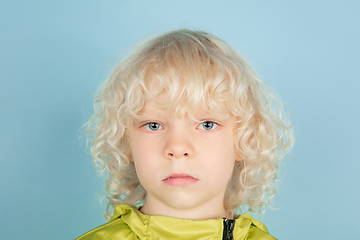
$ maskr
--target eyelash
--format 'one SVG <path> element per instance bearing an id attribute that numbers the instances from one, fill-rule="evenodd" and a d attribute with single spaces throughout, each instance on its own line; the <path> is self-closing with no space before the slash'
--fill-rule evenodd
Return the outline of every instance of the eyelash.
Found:
<path id="1" fill-rule="evenodd" d="M 150 121 L 145 123 L 140 127 L 147 129 L 145 130 L 154 131 L 155 131 L 163 129 L 163 126 L 159 123 Z M 220 124 L 214 121 L 205 121 L 201 122 L 198 126 L 200 126 L 205 123 L 211 123 L 215 124 L 213 125 L 214 127 L 210 129 L 206 129 L 202 128 L 203 130 L 207 130 L 207 131 L 216 129 L 216 128 L 220 126 Z M 159 128 L 155 130 L 151 130 L 148 125 L 153 123 L 158 124 L 160 127 Z"/>
<path id="2" fill-rule="evenodd" d="M 220 126 L 217 122 L 211 121 L 205 121 L 199 124 L 199 126 L 200 126 L 205 123 L 213 123 L 214 125 L 213 124 L 214 127 L 210 129 L 202 129 L 205 130 L 213 130 L 217 128 L 219 126 Z"/>
<path id="3" fill-rule="evenodd" d="M 159 125 L 159 126 L 163 128 L 162 125 L 156 122 L 146 122 L 146 123 L 141 126 L 141 127 L 146 129 L 147 130 L 152 131 L 156 131 L 159 129 L 155 130 L 152 130 L 148 128 L 145 127 L 148 126 L 153 123 L 155 123 Z"/>

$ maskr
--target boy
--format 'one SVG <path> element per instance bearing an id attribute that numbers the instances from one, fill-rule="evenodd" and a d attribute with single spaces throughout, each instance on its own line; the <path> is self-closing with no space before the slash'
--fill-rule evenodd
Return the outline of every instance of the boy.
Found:
<path id="1" fill-rule="evenodd" d="M 96 96 L 96 112 L 89 125 L 90 133 L 96 130 L 96 136 L 91 145 L 94 161 L 110 172 L 107 186 L 109 205 L 115 209 L 114 216 L 110 213 L 105 215 L 111 221 L 77 238 L 82 240 L 97 239 L 274 239 L 268 232 L 265 226 L 246 213 L 239 216 L 241 207 L 247 205 L 250 211 L 258 212 L 275 193 L 274 188 L 270 185 L 276 178 L 277 163 L 285 154 L 291 142 L 291 129 L 272 108 L 269 99 L 273 98 L 271 94 L 261 88 L 262 83 L 256 76 L 244 59 L 233 49 L 220 39 L 208 33 L 183 29 L 167 33 L 147 41 L 115 68 Z"/>

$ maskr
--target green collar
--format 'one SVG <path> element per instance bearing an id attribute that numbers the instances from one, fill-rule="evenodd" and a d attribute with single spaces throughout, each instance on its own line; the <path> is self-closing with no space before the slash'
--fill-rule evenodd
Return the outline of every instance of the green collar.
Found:
<path id="1" fill-rule="evenodd" d="M 116 221 L 120 218 L 140 239 L 179 239 L 179 235 L 183 239 L 222 239 L 223 231 L 223 219 L 193 220 L 181 219 L 172 217 L 157 215 L 146 215 L 141 213 L 138 208 L 125 204 L 116 205 L 114 215 L 110 221 Z M 258 239 L 271 240 L 276 239 L 269 235 L 266 226 L 253 218 L 247 213 L 245 213 L 235 220 L 235 225 L 233 233 L 234 239 L 249 239 L 250 235 L 255 237 L 250 239 Z M 254 238 L 256 237 L 263 237 L 261 238 Z"/>

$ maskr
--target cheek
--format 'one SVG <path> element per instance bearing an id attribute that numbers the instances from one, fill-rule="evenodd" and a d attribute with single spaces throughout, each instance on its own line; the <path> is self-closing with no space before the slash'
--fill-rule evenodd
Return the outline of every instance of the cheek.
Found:
<path id="1" fill-rule="evenodd" d="M 147 146 L 143 140 L 136 131 L 132 131 L 130 135 L 130 145 L 132 160 L 135 162 L 139 161 L 137 160 L 143 158 L 143 154 L 146 150 Z"/>
<path id="2" fill-rule="evenodd" d="M 135 138 L 131 143 L 131 150 L 134 162 L 144 163 L 151 162 L 157 155 L 158 157 L 160 147 L 157 143 L 152 140 L 149 140 L 145 138 Z"/>
<path id="3" fill-rule="evenodd" d="M 228 177 L 229 175 L 229 179 L 232 173 L 235 163 L 236 154 L 235 153 L 235 145 L 233 140 L 233 136 L 234 135 L 230 134 L 226 138 L 221 141 L 222 145 L 219 150 L 220 154 L 220 163 L 219 169 L 220 167 L 225 175 L 226 173 Z"/>
<path id="4" fill-rule="evenodd" d="M 139 153 L 134 155 L 134 163 L 137 176 L 141 184 L 145 187 L 146 187 L 146 183 L 151 182 L 152 174 L 153 176 L 154 169 L 151 169 L 152 165 L 147 161 L 144 161 L 144 157 L 143 154 Z"/>
<path id="5" fill-rule="evenodd" d="M 153 142 L 142 139 L 141 140 L 134 138 L 131 142 L 132 161 L 134 162 L 135 167 L 137 175 L 139 179 L 143 186 L 145 182 L 150 182 L 150 179 L 153 178 L 156 171 L 157 162 L 159 158 L 158 154 L 156 153 L 157 149 L 155 147 Z"/>
<path id="6" fill-rule="evenodd" d="M 217 144 L 212 145 L 210 148 L 203 149 L 204 154 L 203 157 L 204 161 L 203 163 L 203 167 L 208 169 L 209 173 L 210 171 L 213 176 L 230 176 L 233 170 L 235 162 L 235 146 L 225 139 L 221 139 L 224 141 L 217 141 Z"/>

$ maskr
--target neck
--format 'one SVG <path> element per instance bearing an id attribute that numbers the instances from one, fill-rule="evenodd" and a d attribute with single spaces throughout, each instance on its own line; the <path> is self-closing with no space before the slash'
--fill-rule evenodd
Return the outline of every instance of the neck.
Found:
<path id="1" fill-rule="evenodd" d="M 160 205 L 152 202 L 148 200 L 142 208 L 141 206 L 140 212 L 146 215 L 159 215 L 166 216 L 183 219 L 198 220 L 217 219 L 221 218 L 233 219 L 233 216 L 226 210 L 224 206 L 217 208 L 213 206 L 209 206 L 203 205 L 199 207 L 177 209 L 164 205 Z M 208 210 L 211 209 L 211 211 Z"/>

